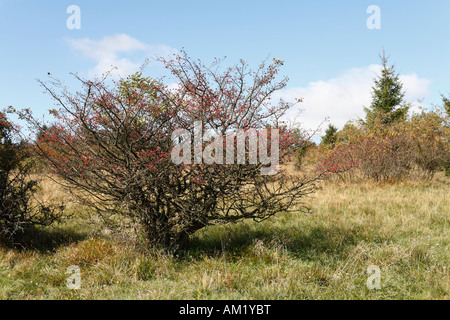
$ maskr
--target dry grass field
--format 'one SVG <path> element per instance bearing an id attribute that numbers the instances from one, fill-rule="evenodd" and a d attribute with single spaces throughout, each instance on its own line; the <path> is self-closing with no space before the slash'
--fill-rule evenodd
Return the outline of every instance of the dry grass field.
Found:
<path id="1" fill-rule="evenodd" d="M 70 200 L 70 196 L 55 183 L 44 179 L 39 192 L 41 196 L 64 201 L 67 206 L 68 217 L 51 228 L 43 228 L 30 235 L 26 248 L 0 246 L 0 299 L 325 299 L 448 299 L 450 286 L 450 237 L 449 228 L 450 206 L 450 178 L 438 173 L 432 180 L 417 182 L 400 182 L 387 184 L 327 182 L 308 201 L 313 213 L 281 214 L 261 223 L 245 222 L 225 227 L 215 226 L 199 231 L 190 241 L 190 250 L 181 251 L 175 256 L 165 255 L 147 248 L 129 236 L 107 233 L 102 225 L 91 220 L 88 209 L 78 206 Z M 73 265 L 80 267 L 81 287 L 75 291 L 67 287 L 67 268 Z M 369 289 L 367 268 L 373 264 L 380 269 L 380 288 Z"/>

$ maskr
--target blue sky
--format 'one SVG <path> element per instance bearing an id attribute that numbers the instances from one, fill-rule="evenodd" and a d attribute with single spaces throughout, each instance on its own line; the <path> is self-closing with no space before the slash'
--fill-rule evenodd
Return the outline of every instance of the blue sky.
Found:
<path id="1" fill-rule="evenodd" d="M 285 61 L 282 73 L 290 78 L 287 88 L 278 95 L 285 98 L 303 97 L 304 101 L 300 106 L 303 111 L 293 110 L 286 116 L 290 119 L 297 117 L 304 127 L 313 128 L 328 116 L 333 124 L 341 126 L 348 120 L 363 115 L 363 105 L 370 103 L 370 85 L 379 68 L 379 55 L 384 47 L 404 84 L 408 101 L 415 103 L 422 98 L 424 107 L 440 103 L 440 93 L 450 93 L 450 23 L 450 0 L 419 1 L 415 0 L 365 1 L 361 0 L 271 1 L 232 0 L 222 1 L 173 0 L 167 1 L 50 1 L 0 0 L 0 109 L 12 105 L 17 108 L 29 107 L 37 114 L 43 114 L 53 106 L 51 99 L 43 93 L 35 79 L 45 80 L 48 72 L 76 88 L 71 72 L 90 77 L 105 71 L 112 64 L 117 65 L 122 76 L 133 71 L 149 56 L 170 54 L 184 48 L 189 55 L 208 63 L 215 57 L 227 56 L 226 63 L 233 64 L 242 58 L 255 67 L 265 58 L 274 57 Z M 80 7 L 81 29 L 67 29 L 66 21 L 70 15 L 66 11 L 71 4 Z M 380 7 L 381 29 L 368 29 L 366 22 L 371 15 L 365 11 L 371 4 Z M 162 71 L 156 66 L 149 69 L 150 75 L 157 75 Z"/>

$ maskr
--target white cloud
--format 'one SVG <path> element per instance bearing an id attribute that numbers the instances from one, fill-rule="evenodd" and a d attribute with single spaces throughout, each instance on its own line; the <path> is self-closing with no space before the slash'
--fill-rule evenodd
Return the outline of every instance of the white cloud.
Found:
<path id="1" fill-rule="evenodd" d="M 133 61 L 128 57 L 123 57 L 124 55 L 139 52 L 146 58 L 157 56 L 168 56 L 178 51 L 165 45 L 149 45 L 142 42 L 125 34 L 120 34 L 112 36 L 107 36 L 100 40 L 93 40 L 88 38 L 78 39 L 66 39 L 66 41 L 72 49 L 81 52 L 87 58 L 95 62 L 95 66 L 89 70 L 88 77 L 99 76 L 111 71 L 111 75 L 116 78 L 126 76 L 137 71 L 144 61 Z"/>
<path id="2" fill-rule="evenodd" d="M 371 101 L 371 88 L 373 85 L 373 80 L 379 73 L 381 69 L 381 65 L 369 65 L 369 66 L 358 68 L 354 68 L 347 70 L 337 77 L 323 81 L 310 82 L 306 87 L 301 87 L 286 89 L 277 93 L 276 98 L 281 97 L 287 101 L 294 101 L 295 98 L 303 98 L 303 102 L 299 104 L 287 113 L 284 119 L 292 122 L 293 121 L 299 122 L 304 129 L 315 129 L 328 117 L 331 123 L 340 128 L 349 120 L 363 118 L 365 114 L 363 110 L 363 106 L 369 106 Z M 424 98 L 429 94 L 429 86 L 431 82 L 429 79 L 419 78 L 417 74 L 411 74 L 407 75 L 400 75 L 399 78 L 402 83 L 405 91 L 405 101 L 413 103 L 419 99 Z"/>
<path id="3" fill-rule="evenodd" d="M 408 75 L 400 75 L 399 78 L 403 85 L 405 90 L 406 88 L 405 100 L 412 103 L 424 98 L 430 94 L 429 87 L 431 84 L 431 79 L 419 78 L 417 74 L 413 73 Z"/>

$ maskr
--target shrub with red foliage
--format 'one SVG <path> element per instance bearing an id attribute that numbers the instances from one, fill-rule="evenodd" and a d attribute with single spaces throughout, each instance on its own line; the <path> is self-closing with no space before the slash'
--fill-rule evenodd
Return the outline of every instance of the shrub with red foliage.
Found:
<path id="1" fill-rule="evenodd" d="M 448 117 L 440 109 L 413 114 L 410 118 L 387 126 L 373 126 L 369 128 L 364 126 L 349 126 L 337 136 L 342 140 L 339 146 L 330 150 L 322 150 L 322 166 L 328 163 L 335 165 L 340 163 L 346 166 L 350 162 L 357 164 L 358 170 L 352 170 L 351 175 L 360 179 L 370 179 L 377 182 L 410 178 L 430 178 L 439 170 L 443 169 L 445 161 L 449 156 L 449 147 L 448 140 L 449 134 Z"/>
<path id="2" fill-rule="evenodd" d="M 171 153 L 175 145 L 171 135 L 177 130 L 184 130 L 190 138 L 196 136 L 194 123 L 200 121 L 202 125 L 202 136 L 207 132 L 213 132 L 215 137 L 223 137 L 232 132 L 267 129 L 269 142 L 275 129 L 279 131 L 279 161 L 281 165 L 290 158 L 299 142 L 291 130 L 278 126 L 278 120 L 293 104 L 282 101 L 273 104 L 270 99 L 273 93 L 285 87 L 287 79 L 275 80 L 282 62 L 276 59 L 269 65 L 263 63 L 253 72 L 244 61 L 221 72 L 219 60 L 215 60 L 209 67 L 182 54 L 171 60 L 161 60 L 178 82 L 178 88 L 170 89 L 159 81 L 144 77 L 139 73 L 108 86 L 104 81 L 88 81 L 78 78 L 84 90 L 73 94 L 55 79 L 51 85 L 41 82 L 46 91 L 54 98 L 60 108 L 52 111 L 57 121 L 47 130 L 29 114 L 22 114 L 41 135 L 36 144 L 36 153 L 47 161 L 54 173 L 61 177 L 67 187 L 110 222 L 116 217 L 128 217 L 143 231 L 150 244 L 168 250 L 176 250 L 194 232 L 208 225 L 229 223 L 247 219 L 261 221 L 281 212 L 302 210 L 302 197 L 314 192 L 317 181 L 323 178 L 329 168 L 310 176 L 289 176 L 280 166 L 274 175 L 263 175 L 260 170 L 268 165 L 262 162 L 240 164 L 195 162 L 176 164 L 171 160 Z M 250 150 L 248 142 L 245 150 L 248 159 Z"/>

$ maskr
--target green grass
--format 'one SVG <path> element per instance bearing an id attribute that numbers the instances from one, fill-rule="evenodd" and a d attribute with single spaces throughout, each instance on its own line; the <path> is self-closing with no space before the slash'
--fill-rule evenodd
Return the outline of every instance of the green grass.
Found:
<path id="1" fill-rule="evenodd" d="M 90 224 L 86 218 L 76 217 L 50 229 L 43 229 L 29 236 L 27 249 L 0 247 L 0 299 L 410 299 L 449 299 L 450 249 L 449 243 L 450 179 L 441 176 L 433 181 L 377 185 L 369 184 L 344 184 L 330 183 L 308 200 L 313 214 L 281 214 L 262 223 L 246 222 L 224 227 L 216 226 L 202 230 L 192 237 L 189 251 L 182 251 L 175 256 L 167 256 L 143 247 L 127 239 L 104 235 L 100 227 Z M 81 270 L 81 289 L 72 291 L 66 287 L 66 268 L 77 264 Z M 381 269 L 381 289 L 369 290 L 366 283 L 369 276 L 366 271 L 371 264 Z"/>

